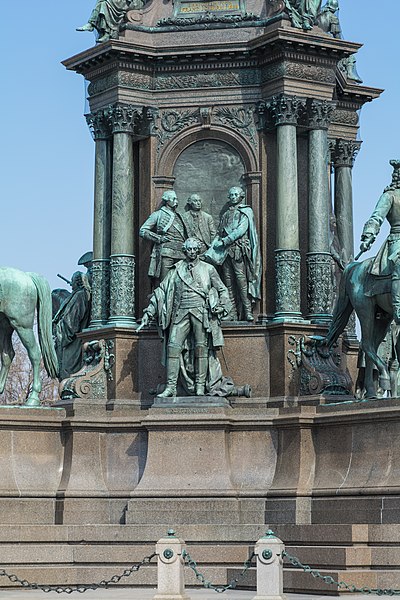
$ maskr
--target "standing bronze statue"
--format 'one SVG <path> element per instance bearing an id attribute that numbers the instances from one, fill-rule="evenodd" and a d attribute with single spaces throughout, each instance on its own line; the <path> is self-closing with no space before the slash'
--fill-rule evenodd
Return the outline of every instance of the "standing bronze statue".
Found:
<path id="1" fill-rule="evenodd" d="M 261 259 L 258 236 L 252 209 L 244 204 L 245 194 L 241 187 L 232 187 L 229 191 L 227 208 L 221 213 L 217 236 L 204 256 L 217 265 L 222 265 L 223 276 L 224 282 L 228 289 L 232 307 L 229 318 L 233 320 L 240 320 L 253 321 L 252 304 L 256 302 L 260 297 L 261 269 Z"/>
<path id="2" fill-rule="evenodd" d="M 129 8 L 138 8 L 138 2 L 130 0 L 97 0 L 96 4 L 86 24 L 77 28 L 77 31 L 92 31 L 96 29 L 99 35 L 98 42 L 104 42 L 113 37 L 116 37 L 119 26 Z M 144 1 L 140 0 L 140 7 Z"/>
<path id="3" fill-rule="evenodd" d="M 386 217 L 390 225 L 390 232 L 379 252 L 373 261 L 370 274 L 380 276 L 391 275 L 391 288 L 393 311 L 393 318 L 396 324 L 400 324 L 400 160 L 391 160 L 390 164 L 394 167 L 391 184 L 385 188 L 384 192 L 379 199 L 377 204 L 371 216 L 364 226 L 361 238 L 360 252 L 364 252 L 370 249 L 380 230 L 381 226 Z"/>
<path id="4" fill-rule="evenodd" d="M 191 194 L 187 201 L 187 209 L 185 216 L 189 236 L 197 238 L 200 241 L 201 253 L 202 254 L 210 247 L 213 240 L 216 236 L 217 231 L 212 216 L 206 212 L 202 210 L 202 198 L 197 194 Z"/>
<path id="5" fill-rule="evenodd" d="M 185 221 L 181 215 L 177 212 L 178 200 L 175 192 L 170 190 L 163 193 L 161 207 L 150 215 L 139 230 L 139 235 L 145 239 L 153 242 L 153 246 L 148 274 L 152 278 L 162 281 L 165 277 L 173 265 L 178 261 L 183 259 L 182 245 L 188 237 L 187 228 Z"/>
<path id="6" fill-rule="evenodd" d="M 90 319 L 90 287 L 88 283 L 86 275 L 78 271 L 74 273 L 71 279 L 72 293 L 64 302 L 53 319 L 53 334 L 55 342 L 55 347 L 59 365 L 59 379 L 60 381 L 79 371 L 82 366 L 82 345 L 81 341 L 77 336 L 82 330 L 88 327 Z"/>
<path id="7" fill-rule="evenodd" d="M 212 394 L 217 386 L 221 385 L 223 378 L 220 364 L 215 355 L 215 350 L 223 346 L 224 342 L 219 319 L 229 312 L 229 295 L 214 266 L 199 260 L 200 242 L 195 238 L 190 238 L 182 245 L 185 259 L 173 266 L 166 277 L 152 295 L 149 306 L 145 309 L 139 331 L 155 318 L 164 338 L 165 348 L 164 364 L 167 368 L 167 385 L 159 397 L 176 397 L 178 378 L 181 374 L 180 381 L 187 395 L 203 396 L 206 392 Z"/>

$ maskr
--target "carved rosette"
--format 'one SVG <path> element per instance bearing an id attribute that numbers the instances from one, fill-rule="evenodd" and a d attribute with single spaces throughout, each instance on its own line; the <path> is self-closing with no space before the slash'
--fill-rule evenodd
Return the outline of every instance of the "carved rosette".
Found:
<path id="1" fill-rule="evenodd" d="M 109 259 L 93 260 L 92 273 L 92 294 L 91 317 L 90 327 L 97 327 L 107 322 L 108 316 L 110 282 L 110 268 Z"/>
<path id="2" fill-rule="evenodd" d="M 308 313 L 311 321 L 317 322 L 330 320 L 331 316 L 330 314 L 332 295 L 332 259 L 330 253 L 307 253 L 307 285 Z"/>
<path id="3" fill-rule="evenodd" d="M 335 167 L 348 167 L 353 168 L 356 157 L 360 149 L 361 145 L 360 141 L 353 140 L 337 139 L 332 152 L 332 160 Z"/>
<path id="4" fill-rule="evenodd" d="M 276 317 L 293 317 L 297 318 L 301 317 L 300 306 L 300 251 L 296 250 L 285 250 L 279 249 L 275 251 L 276 269 Z"/>
<path id="5" fill-rule="evenodd" d="M 93 113 L 86 115 L 86 121 L 95 141 L 100 140 L 104 140 L 109 139 L 111 135 L 111 131 L 108 119 L 106 118 L 104 108 Z"/>
<path id="6" fill-rule="evenodd" d="M 312 99 L 308 105 L 307 108 L 308 126 L 312 129 L 328 129 L 331 120 L 336 106 L 332 103 L 325 100 L 320 101 L 318 100 Z"/>
<path id="7" fill-rule="evenodd" d="M 304 113 L 306 108 L 306 101 L 295 96 L 288 96 L 284 94 L 280 94 L 279 96 L 275 96 L 259 105 L 259 112 L 264 112 L 266 125 L 268 127 L 275 127 L 281 125 L 297 125 Z"/>
<path id="8" fill-rule="evenodd" d="M 134 314 L 135 306 L 134 291 L 134 279 L 135 257 L 131 255 L 113 255 L 110 259 L 110 322 L 131 325 L 135 323 Z"/>

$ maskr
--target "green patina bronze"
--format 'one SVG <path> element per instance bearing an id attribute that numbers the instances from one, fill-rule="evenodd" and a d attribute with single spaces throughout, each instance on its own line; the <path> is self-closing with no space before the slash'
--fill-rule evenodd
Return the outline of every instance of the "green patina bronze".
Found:
<path id="1" fill-rule="evenodd" d="M 219 318 L 229 313 L 230 309 L 228 290 L 222 282 L 215 268 L 199 259 L 200 243 L 196 238 L 188 238 L 182 248 L 186 258 L 173 265 L 164 279 L 151 297 L 149 306 L 145 309 L 141 324 L 137 331 L 148 325 L 151 319 L 155 318 L 166 347 L 164 362 L 167 368 L 167 384 L 164 391 L 159 394 L 160 398 L 176 396 L 178 380 L 184 395 L 204 396 L 205 393 L 226 396 L 233 391 L 233 382 L 228 378 L 223 377 L 220 363 L 214 351 L 224 345 Z"/>
<path id="2" fill-rule="evenodd" d="M 228 290 L 232 309 L 229 316 L 231 320 L 240 320 L 253 321 L 252 305 L 260 298 L 261 268 L 261 259 L 258 236 L 252 209 L 244 203 L 245 199 L 245 193 L 243 189 L 235 186 L 228 191 L 228 203 L 221 213 L 218 229 L 218 233 L 204 256 L 216 266 L 222 266 L 223 278 Z"/>
<path id="3" fill-rule="evenodd" d="M 311 29 L 315 23 L 321 8 L 322 0 L 284 0 L 284 4 L 294 26 L 300 28 L 307 30 Z"/>
<path id="4" fill-rule="evenodd" d="M 117 36 L 120 23 L 122 22 L 127 11 L 131 9 L 140 9 L 144 4 L 144 0 L 97 0 L 96 4 L 86 24 L 77 28 L 77 31 L 97 31 L 99 35 L 98 42 L 100 43 Z"/>
<path id="5" fill-rule="evenodd" d="M 9 369 L 14 357 L 14 352 L 12 342 L 12 335 L 14 331 L 18 334 L 23 345 L 26 349 L 33 369 L 33 381 L 26 405 L 31 406 L 40 406 L 39 394 L 41 390 L 40 367 L 41 354 L 48 374 L 51 378 L 56 378 L 58 373 L 58 362 L 53 345 L 51 328 L 52 306 L 50 287 L 43 277 L 34 273 L 27 273 L 11 268 L 0 268 L 0 348 L 2 364 L 0 374 L 0 394 L 4 391 Z M 33 331 L 36 307 L 37 309 L 38 333 L 40 349 Z"/>
<path id="6" fill-rule="evenodd" d="M 359 263 L 350 263 L 343 272 L 339 295 L 332 322 L 325 341 L 331 348 L 346 327 L 351 314 L 354 309 L 360 321 L 361 327 L 361 347 L 365 355 L 365 379 L 364 384 L 367 398 L 376 397 L 377 392 L 372 371 L 374 364 L 379 372 L 379 385 L 384 390 L 390 390 L 390 376 L 387 365 L 378 353 L 378 349 L 384 338 L 393 320 L 400 325 L 400 160 L 389 161 L 394 169 L 391 184 L 385 189 L 372 214 L 364 226 L 361 238 L 360 255 L 370 249 L 378 234 L 383 221 L 387 219 L 391 227 L 390 233 L 376 256 Z M 397 341 L 396 349 L 400 354 L 400 348 Z"/>

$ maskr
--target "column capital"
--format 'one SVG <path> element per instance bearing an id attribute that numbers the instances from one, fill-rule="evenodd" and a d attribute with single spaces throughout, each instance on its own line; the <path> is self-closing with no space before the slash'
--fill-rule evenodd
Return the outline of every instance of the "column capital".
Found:
<path id="1" fill-rule="evenodd" d="M 95 141 L 109 139 L 111 136 L 111 131 L 109 123 L 104 113 L 104 109 L 101 109 L 92 113 L 85 115 L 86 121 Z"/>
<path id="2" fill-rule="evenodd" d="M 339 138 L 335 140 L 330 140 L 330 148 L 332 155 L 332 161 L 335 167 L 348 167 L 352 168 L 354 165 L 355 159 L 360 149 L 362 141 L 352 140 L 348 140 Z"/>
<path id="3" fill-rule="evenodd" d="M 308 127 L 311 129 L 328 129 L 333 113 L 335 109 L 335 103 L 330 102 L 326 100 L 319 100 L 313 99 L 307 103 L 307 113 Z"/>
<path id="4" fill-rule="evenodd" d="M 266 128 L 276 127 L 282 125 L 297 125 L 306 108 L 306 100 L 295 96 L 289 96 L 284 93 L 261 102 L 258 107 L 259 116 L 264 116 Z"/>
<path id="5" fill-rule="evenodd" d="M 108 122 L 113 134 L 120 133 L 126 133 L 132 135 L 136 134 L 143 115 L 143 107 L 140 107 L 132 105 L 120 105 L 110 105 L 104 109 L 105 116 Z"/>

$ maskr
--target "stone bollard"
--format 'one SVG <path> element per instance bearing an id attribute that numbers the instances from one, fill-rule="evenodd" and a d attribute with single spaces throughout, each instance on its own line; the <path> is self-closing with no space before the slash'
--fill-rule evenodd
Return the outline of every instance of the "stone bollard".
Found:
<path id="1" fill-rule="evenodd" d="M 269 530 L 266 535 L 257 541 L 255 548 L 255 553 L 257 557 L 257 593 L 253 600 L 286 600 L 286 596 L 283 593 L 283 561 L 282 554 L 285 547 L 282 541 L 275 536 L 273 532 Z"/>
<path id="2" fill-rule="evenodd" d="M 160 539 L 156 545 L 156 552 L 158 560 L 158 581 L 157 592 L 152 600 L 190 600 L 190 597 L 186 595 L 185 591 L 184 576 L 184 562 L 182 555 L 184 542 L 175 536 L 175 531 L 169 530 L 166 537 Z"/>

